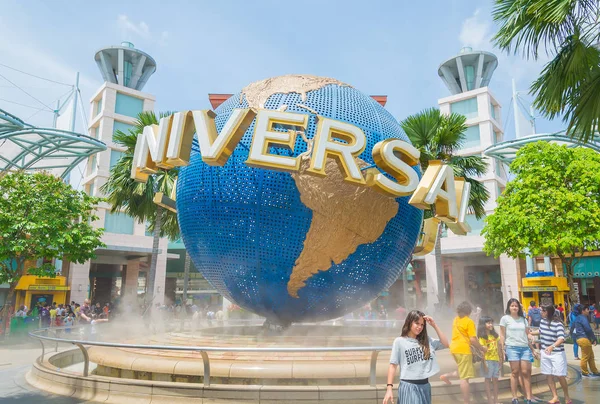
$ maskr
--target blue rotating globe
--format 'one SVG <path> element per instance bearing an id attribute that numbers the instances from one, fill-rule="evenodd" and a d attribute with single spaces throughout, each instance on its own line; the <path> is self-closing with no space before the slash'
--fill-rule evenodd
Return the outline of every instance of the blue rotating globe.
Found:
<path id="1" fill-rule="evenodd" d="M 333 79 L 311 76 L 290 75 L 272 78 L 251 84 L 216 108 L 216 127 L 220 132 L 235 108 L 260 108 L 305 114 L 309 116 L 307 130 L 298 135 L 293 150 L 271 147 L 269 153 L 301 158 L 300 171 L 292 173 L 246 166 L 255 123 L 249 127 L 224 166 L 209 166 L 203 162 L 195 138 L 189 165 L 180 170 L 177 188 L 177 211 L 183 241 L 193 262 L 209 283 L 225 297 L 241 307 L 267 318 L 270 322 L 285 325 L 295 322 L 325 320 L 339 317 L 365 305 L 394 283 L 409 262 L 421 228 L 422 211 L 408 204 L 409 197 L 394 198 L 379 193 L 372 189 L 345 182 L 334 159 L 327 160 L 326 177 L 317 177 L 306 173 L 318 115 L 352 124 L 362 129 L 367 137 L 366 148 L 356 161 L 363 171 L 374 166 L 371 149 L 377 142 L 389 138 L 408 139 L 395 119 L 375 100 L 348 85 Z"/>

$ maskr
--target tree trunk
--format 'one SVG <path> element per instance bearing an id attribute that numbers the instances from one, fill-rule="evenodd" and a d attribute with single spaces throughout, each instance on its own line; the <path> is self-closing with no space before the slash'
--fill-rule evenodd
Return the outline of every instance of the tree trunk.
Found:
<path id="1" fill-rule="evenodd" d="M 440 223 L 438 227 L 438 231 L 436 243 L 435 248 L 435 254 L 436 270 L 438 289 L 438 310 L 442 308 L 446 303 L 445 281 L 444 270 L 442 263 L 441 238 L 444 224 Z"/>
<path id="2" fill-rule="evenodd" d="M 153 236 L 153 243 L 151 261 L 146 284 L 146 292 L 145 299 L 147 308 L 150 308 L 150 312 L 152 312 L 151 308 L 154 304 L 153 303 L 155 296 L 155 284 L 157 261 L 159 248 L 160 234 L 162 223 L 164 208 L 157 206 L 156 216 L 155 220 Z"/>
<path id="3" fill-rule="evenodd" d="M 6 337 L 6 333 L 8 328 L 8 324 L 10 320 L 10 311 L 9 309 L 12 305 L 12 301 L 18 282 L 14 282 L 10 284 L 10 286 L 5 301 L 5 303 L 0 312 L 0 317 L 2 320 L 2 339 L 5 340 L 7 336 Z M 14 312 L 14 306 L 13 309 Z"/>
<path id="4" fill-rule="evenodd" d="M 184 269 L 183 290 L 182 306 L 185 307 L 188 297 L 187 296 L 188 292 L 189 274 L 191 263 L 191 259 L 186 249 L 186 251 Z"/>
<path id="5" fill-rule="evenodd" d="M 572 260 L 566 259 L 561 258 L 561 263 L 565 265 L 566 273 L 569 287 L 570 291 L 568 295 L 567 302 L 569 306 L 569 311 L 572 311 L 573 305 L 579 302 L 579 297 L 575 290 L 574 285 L 574 276 L 573 271 Z"/>

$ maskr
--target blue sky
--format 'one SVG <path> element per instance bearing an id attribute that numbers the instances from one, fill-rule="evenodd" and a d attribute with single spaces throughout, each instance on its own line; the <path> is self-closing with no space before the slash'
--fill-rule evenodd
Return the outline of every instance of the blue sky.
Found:
<path id="1" fill-rule="evenodd" d="M 499 66 L 489 86 L 502 105 L 506 138 L 514 138 L 514 123 L 508 115 L 511 96 L 511 78 L 516 78 L 519 90 L 526 90 L 538 74 L 545 61 L 525 61 L 519 56 L 509 56 L 494 49 L 490 39 L 495 30 L 491 17 L 492 0 L 432 0 L 423 2 L 385 1 L 211 1 L 183 2 L 135 1 L 121 2 L 106 0 L 101 2 L 45 1 L 29 2 L 0 0 L 3 12 L 0 16 L 0 63 L 61 82 L 73 82 L 76 70 L 80 72 L 85 111 L 89 116 L 89 99 L 103 81 L 93 58 L 98 49 L 128 40 L 155 58 L 158 69 L 143 90 L 157 96 L 157 110 L 210 109 L 207 93 L 234 93 L 251 82 L 272 76 L 295 73 L 329 76 L 348 83 L 367 94 L 388 95 L 387 109 L 399 120 L 428 107 L 437 106 L 437 99 L 450 95 L 437 74 L 438 64 L 458 53 L 463 46 L 492 51 L 499 57 Z M 9 110 L 22 117 L 37 125 L 48 126 L 53 122 L 50 113 L 16 105 L 3 100 L 41 107 L 39 103 L 15 88 L 0 76 L 0 108 Z M 0 74 L 22 87 L 48 106 L 66 91 L 67 87 L 41 81 L 0 66 Z M 556 131 L 563 127 L 562 122 L 538 119 L 538 132 Z"/>

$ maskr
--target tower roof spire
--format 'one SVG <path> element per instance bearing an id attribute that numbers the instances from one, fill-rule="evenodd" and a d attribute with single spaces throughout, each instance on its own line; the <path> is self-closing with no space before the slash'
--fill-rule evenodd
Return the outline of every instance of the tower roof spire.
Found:
<path id="1" fill-rule="evenodd" d="M 463 47 L 459 54 L 447 60 L 441 64 L 438 70 L 438 74 L 444 82 L 453 95 L 488 86 L 489 83 L 498 63 L 495 55 L 491 53 L 482 51 L 475 51 L 470 47 Z"/>
<path id="2" fill-rule="evenodd" d="M 120 46 L 112 46 L 104 48 L 98 51 L 95 56 L 95 60 L 105 81 L 141 91 L 149 78 L 156 70 L 156 62 L 151 56 L 144 52 L 135 48 L 131 42 L 122 42 Z"/>

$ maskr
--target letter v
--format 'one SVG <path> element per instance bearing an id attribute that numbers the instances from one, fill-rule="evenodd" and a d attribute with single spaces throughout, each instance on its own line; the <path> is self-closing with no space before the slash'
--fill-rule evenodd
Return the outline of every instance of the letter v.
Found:
<path id="1" fill-rule="evenodd" d="M 206 164 L 214 166 L 221 166 L 225 164 L 246 131 L 256 116 L 256 111 L 249 109 L 234 109 L 228 120 L 225 124 L 220 133 L 217 132 L 215 121 L 216 114 L 210 110 L 192 111 L 202 159 Z"/>

